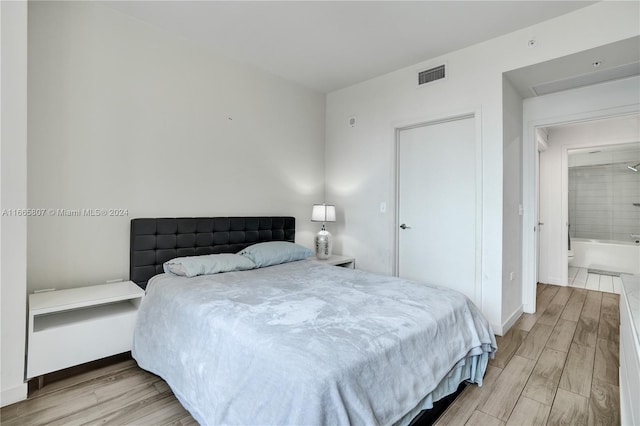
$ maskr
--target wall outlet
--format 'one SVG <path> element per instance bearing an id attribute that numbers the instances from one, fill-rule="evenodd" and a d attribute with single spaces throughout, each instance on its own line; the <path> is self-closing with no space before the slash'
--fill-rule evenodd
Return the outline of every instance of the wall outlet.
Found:
<path id="1" fill-rule="evenodd" d="M 512 282 L 514 279 L 514 272 L 510 272 L 509 277 L 509 278 Z"/>
<path id="2" fill-rule="evenodd" d="M 386 202 L 381 202 L 379 208 L 380 209 L 380 213 L 386 213 L 387 207 Z"/>

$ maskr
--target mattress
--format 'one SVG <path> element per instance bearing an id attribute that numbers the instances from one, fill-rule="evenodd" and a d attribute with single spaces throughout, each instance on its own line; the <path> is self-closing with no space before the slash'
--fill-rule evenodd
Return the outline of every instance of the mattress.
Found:
<path id="1" fill-rule="evenodd" d="M 487 362 L 497 348 L 494 335 L 486 319 L 466 296 L 446 288 L 307 261 L 299 261 L 254 270 L 188 278 L 162 274 L 151 279 L 140 307 L 134 335 L 132 354 L 141 367 L 164 378 L 180 401 L 199 423 L 208 425 L 227 424 L 318 424 L 389 425 L 408 422 L 420 409 L 431 407 L 432 402 L 453 391 L 463 379 L 481 384 Z"/>

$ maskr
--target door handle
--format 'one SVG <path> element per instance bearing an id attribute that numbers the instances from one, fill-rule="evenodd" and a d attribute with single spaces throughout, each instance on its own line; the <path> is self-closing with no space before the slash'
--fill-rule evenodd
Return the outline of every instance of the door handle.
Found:
<path id="1" fill-rule="evenodd" d="M 407 229 L 411 229 L 411 227 L 406 225 L 406 223 L 405 225 L 404 223 L 400 225 L 400 228 L 404 230 Z"/>
<path id="2" fill-rule="evenodd" d="M 544 223 L 542 222 L 538 222 L 539 227 L 540 226 L 544 225 Z"/>

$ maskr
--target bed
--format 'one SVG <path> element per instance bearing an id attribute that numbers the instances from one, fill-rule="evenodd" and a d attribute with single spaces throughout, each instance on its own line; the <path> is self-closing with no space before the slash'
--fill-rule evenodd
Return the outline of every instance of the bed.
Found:
<path id="1" fill-rule="evenodd" d="M 295 220 L 290 217 L 134 219 L 131 224 L 131 279 L 147 290 L 139 311 L 132 352 L 139 366 L 165 379 L 183 405 L 200 424 L 325 424 L 384 425 L 407 424 L 422 410 L 431 408 L 433 402 L 455 391 L 462 381 L 481 384 L 487 362 L 497 348 L 492 330 L 480 312 L 464 295 L 446 288 L 301 260 L 253 269 L 187 278 L 161 272 L 163 263 L 176 257 L 218 253 L 234 253 L 266 241 L 295 241 Z"/>

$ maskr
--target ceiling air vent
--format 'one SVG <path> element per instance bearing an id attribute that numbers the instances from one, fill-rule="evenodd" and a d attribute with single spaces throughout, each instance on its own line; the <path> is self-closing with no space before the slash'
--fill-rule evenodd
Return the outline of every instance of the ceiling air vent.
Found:
<path id="1" fill-rule="evenodd" d="M 418 85 L 422 85 L 441 79 L 445 78 L 445 65 L 440 65 L 440 66 L 427 70 L 419 72 L 418 77 Z"/>

